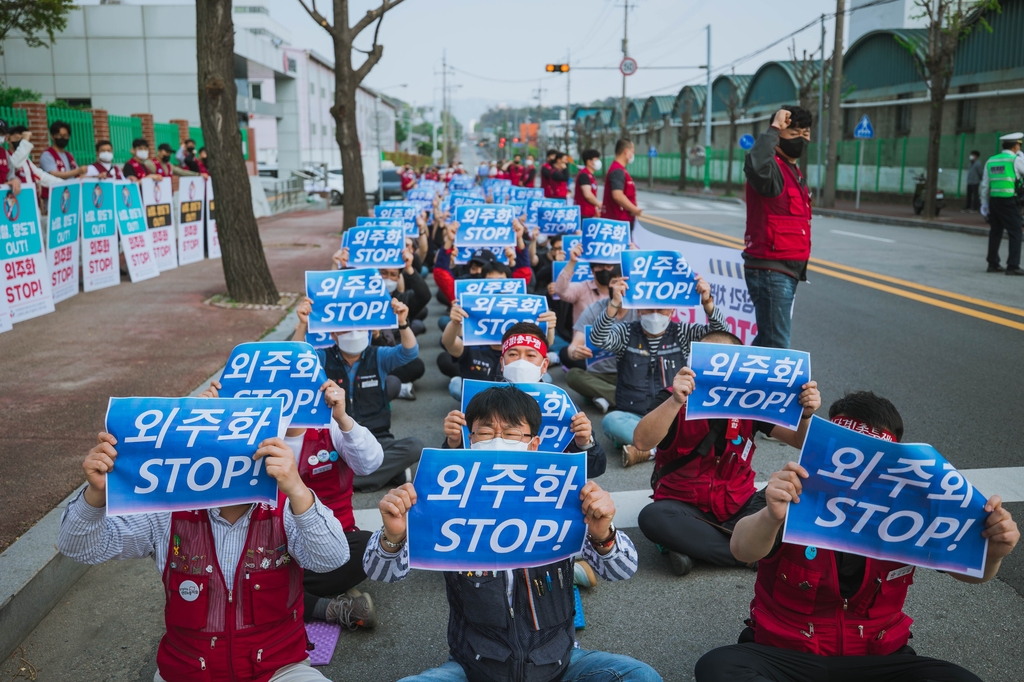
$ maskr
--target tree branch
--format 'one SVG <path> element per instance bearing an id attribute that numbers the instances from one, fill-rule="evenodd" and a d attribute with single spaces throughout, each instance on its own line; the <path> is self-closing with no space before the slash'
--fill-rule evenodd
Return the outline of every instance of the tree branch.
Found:
<path id="1" fill-rule="evenodd" d="M 386 12 L 400 4 L 404 0 L 383 0 L 382 5 L 376 9 L 367 11 L 366 15 L 350 29 L 353 39 L 374 21 L 382 17 Z"/>
<path id="2" fill-rule="evenodd" d="M 383 53 L 383 47 L 380 45 L 375 45 L 367 58 L 359 68 L 354 70 L 353 73 L 356 85 L 360 84 L 370 71 L 379 61 Z"/>
<path id="3" fill-rule="evenodd" d="M 312 7 L 308 6 L 304 0 L 298 0 L 299 3 L 307 13 L 315 22 L 323 27 L 329 34 L 334 35 L 334 26 L 329 23 L 324 16 L 319 13 L 316 8 L 315 0 L 312 1 Z"/>

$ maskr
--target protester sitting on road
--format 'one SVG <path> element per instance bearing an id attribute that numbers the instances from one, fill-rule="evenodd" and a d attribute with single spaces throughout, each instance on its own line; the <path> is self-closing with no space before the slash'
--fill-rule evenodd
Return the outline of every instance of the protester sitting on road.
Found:
<path id="1" fill-rule="evenodd" d="M 731 541 L 731 550 L 738 561 L 757 562 L 758 570 L 748 627 L 741 633 L 738 644 L 711 650 L 695 664 L 696 682 L 727 682 L 768 679 L 778 682 L 825 682 L 829 680 L 898 680 L 902 682 L 981 682 L 976 675 L 952 663 L 918 655 L 909 645 L 911 619 L 902 611 L 915 568 L 899 561 L 868 558 L 855 554 L 783 543 L 782 530 L 790 504 L 801 504 L 802 480 L 809 477 L 807 470 L 793 461 L 772 475 L 765 490 L 766 507 L 736 524 Z M 899 442 L 903 435 L 903 419 L 891 402 L 870 392 L 856 392 L 839 399 L 828 409 L 831 421 L 860 422 L 859 432 Z M 984 576 L 949 575 L 965 583 L 985 583 L 996 576 L 1004 559 L 1021 538 L 1016 524 L 996 494 L 987 500 L 985 528 L 981 533 L 988 540 Z"/>
<path id="2" fill-rule="evenodd" d="M 566 379 L 568 386 L 584 397 L 592 401 L 604 414 L 615 407 L 615 396 L 617 380 L 617 358 L 613 357 L 600 360 L 588 367 L 588 359 L 593 357 L 593 352 L 586 346 L 585 327 L 594 326 L 598 318 L 604 315 L 609 299 L 603 298 L 593 303 L 585 309 L 573 326 L 573 337 L 571 343 L 564 349 L 563 366 L 570 367 Z M 621 307 L 617 311 L 615 322 L 626 323 L 638 322 L 640 318 L 638 310 Z"/>
<path id="3" fill-rule="evenodd" d="M 765 505 L 764 494 L 756 494 L 752 464 L 756 448 L 753 437 L 759 432 L 798 449 L 802 447 L 811 416 L 820 406 L 820 394 L 814 381 L 803 384 L 799 402 L 804 408 L 797 431 L 765 422 L 735 419 L 686 420 L 686 399 L 695 388 L 695 372 L 684 366 L 675 376 L 671 390 L 662 390 L 655 398 L 647 415 L 642 418 L 634 432 L 635 446 L 642 451 L 656 445 L 655 469 L 652 477 L 653 501 L 641 510 L 637 523 L 644 535 L 668 554 L 672 570 L 679 576 L 687 574 L 697 560 L 720 566 L 745 566 L 733 557 L 729 544 L 731 532 L 739 520 L 762 509 Z M 742 345 L 741 340 L 729 332 L 714 331 L 701 338 L 701 342 Z"/>
<path id="4" fill-rule="evenodd" d="M 332 421 L 328 429 L 287 428 L 283 441 L 296 454 L 298 470 L 301 480 L 334 515 L 341 524 L 350 549 L 350 558 L 344 565 L 327 573 L 305 570 L 303 576 L 305 619 L 338 623 L 349 629 L 376 627 L 376 614 L 371 596 L 354 589 L 366 578 L 360 558 L 372 533 L 357 529 L 352 508 L 353 476 L 372 474 L 383 462 L 383 450 L 370 431 L 353 420 L 345 411 L 345 393 L 333 380 L 327 380 L 320 388 L 326 406 L 332 410 Z M 199 397 L 219 398 L 220 382 L 215 380 Z"/>
<path id="5" fill-rule="evenodd" d="M 577 243 L 568 253 L 568 263 L 554 283 L 554 292 L 563 300 L 573 305 L 573 320 L 574 324 L 586 308 L 597 300 L 609 297 L 608 286 L 612 279 L 621 276 L 621 264 L 595 263 L 590 264 L 593 279 L 585 282 L 572 282 L 572 277 L 579 259 L 582 253 L 582 243 Z"/>
<path id="6" fill-rule="evenodd" d="M 83 463 L 87 485 L 69 504 L 63 515 L 57 541 L 59 551 L 77 562 L 93 565 L 113 560 L 153 557 L 164 584 L 166 631 L 157 650 L 155 682 L 183 682 L 200 679 L 233 679 L 242 682 L 263 682 L 269 679 L 308 682 L 326 679 L 309 664 L 301 583 L 304 569 L 328 574 L 349 562 L 351 552 L 340 522 L 300 479 L 295 454 L 280 437 L 263 440 L 252 457 L 263 462 L 265 472 L 277 481 L 280 492 L 276 508 L 263 504 L 243 504 L 191 511 L 134 514 L 112 518 L 105 514 L 107 474 L 117 465 L 117 441 L 110 433 L 101 433 Z M 276 561 L 243 570 L 243 556 L 265 551 L 269 558 L 280 552 Z M 266 583 L 285 586 L 257 600 L 248 583 Z M 174 558 L 202 556 L 207 564 L 200 574 L 193 573 L 194 567 Z"/>
<path id="7" fill-rule="evenodd" d="M 404 682 L 528 680 L 535 682 L 599 680 L 650 681 L 662 679 L 650 666 L 626 656 L 577 648 L 574 625 L 574 590 L 571 582 L 552 581 L 543 601 L 532 599 L 530 578 L 573 574 L 572 559 L 544 566 L 501 571 L 492 575 L 474 576 L 453 572 L 443 573 L 449 597 L 448 641 L 451 659 L 439 668 L 406 678 Z M 505 449 L 536 451 L 542 414 L 536 400 L 514 386 L 490 388 L 474 396 L 467 407 L 465 418 L 470 432 L 470 449 L 487 448 L 499 437 Z M 626 580 L 637 571 L 637 554 L 629 538 L 611 524 L 616 510 L 610 495 L 591 480 L 579 491 L 589 535 L 582 551 L 583 557 L 604 580 Z M 409 576 L 409 552 L 406 540 L 407 514 L 418 498 L 411 483 L 390 491 L 378 504 L 385 525 L 372 537 L 363 559 L 367 576 L 383 582 L 397 582 Z M 528 617 L 532 604 L 535 618 Z"/>
<path id="8" fill-rule="evenodd" d="M 595 346 L 616 354 L 618 379 L 615 396 L 616 410 L 605 415 L 602 422 L 604 432 L 617 448 L 622 447 L 624 467 L 652 460 L 656 452 L 652 449 L 639 449 L 634 446 L 633 432 L 657 393 L 671 385 L 678 370 L 684 366 L 690 344 L 710 332 L 727 330 L 725 316 L 716 308 L 708 282 L 698 275 L 696 288 L 710 325 L 671 323 L 672 309 L 653 309 L 639 310 L 640 322 L 615 322 L 622 307 L 622 299 L 628 285 L 624 278 L 617 278 L 609 284 L 610 297 L 604 315 L 598 317 L 591 334 L 591 343 Z"/>

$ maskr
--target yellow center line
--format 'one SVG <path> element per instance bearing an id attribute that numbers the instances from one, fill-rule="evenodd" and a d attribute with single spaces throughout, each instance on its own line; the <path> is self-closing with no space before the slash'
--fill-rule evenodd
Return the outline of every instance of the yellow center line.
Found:
<path id="1" fill-rule="evenodd" d="M 1017 315 L 1024 315 L 1024 310 L 976 299 L 910 282 L 817 259 L 811 259 L 808 269 L 814 272 L 906 298 L 1015 329 L 1024 331 L 1024 323 L 1008 319 L 941 300 L 904 290 L 835 270 L 827 269 L 824 265 L 842 269 L 893 283 L 901 284 L 947 297 L 968 302 Z M 648 216 L 647 220 L 661 227 L 733 248 L 742 248 L 743 242 L 739 239 L 700 228 Z"/>

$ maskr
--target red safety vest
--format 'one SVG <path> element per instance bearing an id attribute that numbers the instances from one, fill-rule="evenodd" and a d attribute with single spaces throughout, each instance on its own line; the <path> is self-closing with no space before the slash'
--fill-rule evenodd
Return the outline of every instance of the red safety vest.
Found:
<path id="1" fill-rule="evenodd" d="M 574 192 L 574 204 L 580 206 L 581 218 L 592 218 L 597 217 L 596 209 L 591 203 L 587 201 L 583 194 L 580 179 L 584 177 L 588 179 L 590 186 L 596 197 L 597 189 L 596 177 L 584 167 L 581 168 L 576 180 Z"/>
<path id="2" fill-rule="evenodd" d="M 6 149 L 0 146 L 0 183 L 6 183 L 10 165 L 10 157 Z"/>
<path id="3" fill-rule="evenodd" d="M 509 168 L 508 175 L 511 182 L 512 186 L 519 186 L 521 178 L 523 174 L 523 166 L 516 164 L 512 164 Z"/>
<path id="4" fill-rule="evenodd" d="M 139 179 L 146 177 L 148 175 L 148 171 L 146 167 L 134 157 L 133 157 L 128 160 L 127 164 L 131 167 Z"/>
<path id="5" fill-rule="evenodd" d="M 543 195 L 546 197 L 550 197 L 549 190 L 551 183 L 545 176 L 545 170 L 549 174 L 553 169 L 549 163 L 545 162 L 541 167 L 540 174 L 540 187 L 543 191 Z"/>
<path id="6" fill-rule="evenodd" d="M 520 185 L 524 187 L 534 187 L 536 178 L 536 165 L 531 166 L 525 166 L 523 172 L 520 182 Z"/>
<path id="7" fill-rule="evenodd" d="M 165 616 L 166 632 L 158 647 L 157 662 L 160 675 L 169 682 L 191 682 L 199 679 L 214 682 L 267 682 L 279 668 L 306 660 L 307 641 L 303 619 L 303 571 L 288 554 L 283 518 L 284 497 L 280 495 L 276 509 L 260 504 L 251 512 L 247 536 L 235 573 L 234 586 L 227 586 L 219 565 L 208 514 L 205 510 L 172 513 L 168 558 L 163 574 L 166 595 Z"/>
<path id="8" fill-rule="evenodd" d="M 101 174 L 105 173 L 108 175 L 108 179 L 124 179 L 121 169 L 116 165 L 112 164 L 109 170 L 100 164 L 98 161 L 92 164 L 93 168 L 97 170 Z"/>
<path id="9" fill-rule="evenodd" d="M 908 588 L 913 583 L 914 567 L 897 562 L 866 558 L 863 582 L 854 596 L 848 599 L 841 597 L 834 552 L 822 549 L 810 550 L 806 547 L 784 543 L 773 557 L 759 560 L 754 599 L 751 603 L 751 626 L 758 644 L 828 656 L 888 655 L 903 647 L 908 641 L 913 620 L 902 611 Z"/>
<path id="10" fill-rule="evenodd" d="M 158 159 L 154 161 L 156 169 L 156 174 L 162 177 L 172 177 L 173 175 L 171 164 L 163 162 Z"/>
<path id="11" fill-rule="evenodd" d="M 610 165 L 607 171 L 602 206 L 602 217 L 607 219 L 628 221 L 632 224 L 633 216 L 615 202 L 612 196 L 612 191 L 608 185 L 608 178 L 613 170 L 622 169 L 625 177 L 625 183 L 623 191 L 627 198 L 636 206 L 636 188 L 633 180 L 622 164 L 615 159 Z"/>
<path id="12" fill-rule="evenodd" d="M 748 182 L 746 188 L 747 215 L 744 253 L 757 259 L 805 261 L 809 259 L 811 247 L 811 204 L 808 190 L 798 167 L 776 155 L 775 159 L 784 178 L 784 187 L 779 196 L 770 198 L 759 195 Z"/>
<path id="13" fill-rule="evenodd" d="M 65 172 L 69 170 L 73 170 L 79 168 L 70 150 L 65 149 L 63 153 L 67 156 L 70 168 L 63 162 L 59 150 L 52 146 L 42 152 L 42 156 L 48 154 L 53 158 L 57 172 Z M 41 200 L 45 202 L 48 198 L 49 194 L 49 188 L 43 186 L 40 192 Z"/>
<path id="14" fill-rule="evenodd" d="M 307 487 L 314 491 L 321 502 L 330 508 L 346 532 L 357 530 L 352 507 L 353 481 L 354 473 L 335 449 L 328 429 L 306 429 L 298 465 L 300 477 Z M 311 456 L 316 459 L 317 464 L 311 464 Z"/>

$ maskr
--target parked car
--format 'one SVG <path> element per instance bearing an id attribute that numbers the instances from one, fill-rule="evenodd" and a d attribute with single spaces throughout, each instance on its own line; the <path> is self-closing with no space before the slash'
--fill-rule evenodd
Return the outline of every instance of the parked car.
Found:
<path id="1" fill-rule="evenodd" d="M 380 166 L 379 155 L 376 151 L 362 153 L 362 160 L 364 183 L 364 189 L 368 198 L 373 198 L 377 196 L 379 179 L 378 175 Z M 341 205 L 344 193 L 344 181 L 342 168 L 338 166 L 327 170 L 326 183 L 331 205 Z"/>

